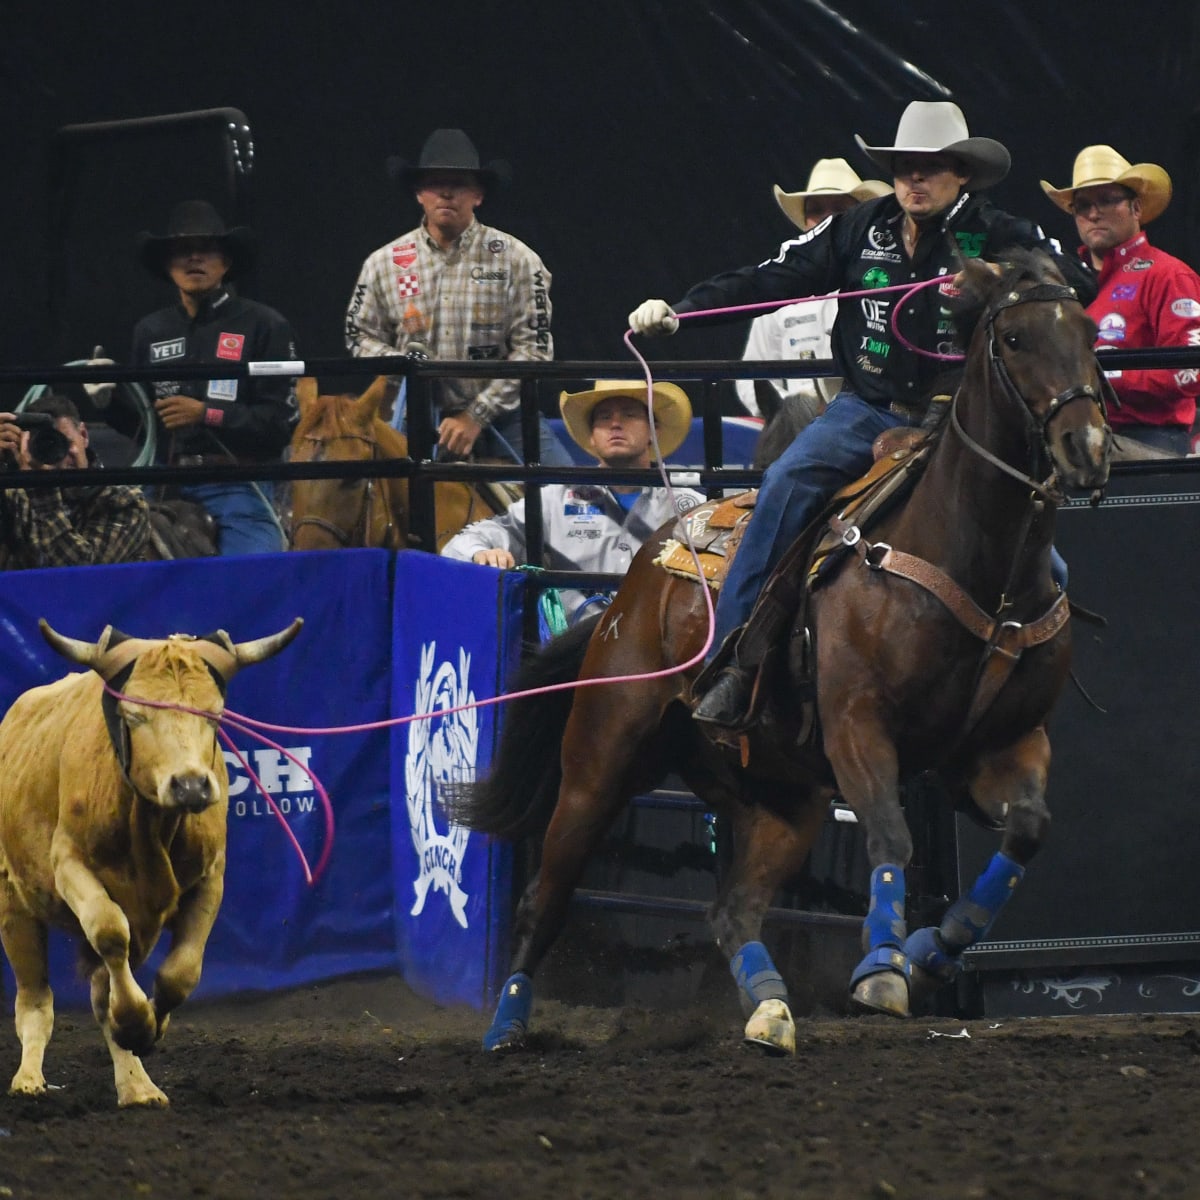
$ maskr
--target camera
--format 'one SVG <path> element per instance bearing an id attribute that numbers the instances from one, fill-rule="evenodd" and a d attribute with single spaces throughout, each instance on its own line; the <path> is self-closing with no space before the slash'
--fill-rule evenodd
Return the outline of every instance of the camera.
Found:
<path id="1" fill-rule="evenodd" d="M 29 432 L 28 453 L 33 462 L 40 465 L 56 465 L 71 451 L 71 444 L 67 437 L 55 426 L 55 420 L 49 413 L 27 412 L 20 412 L 14 415 L 18 427 Z"/>

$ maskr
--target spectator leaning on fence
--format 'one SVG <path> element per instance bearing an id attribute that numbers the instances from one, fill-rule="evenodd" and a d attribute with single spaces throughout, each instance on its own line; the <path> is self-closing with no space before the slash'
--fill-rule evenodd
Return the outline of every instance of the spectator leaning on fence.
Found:
<path id="1" fill-rule="evenodd" d="M 508 165 L 497 160 L 482 166 L 475 146 L 461 129 L 439 129 L 426 140 L 416 164 L 396 160 L 389 167 L 424 210 L 421 223 L 373 252 L 364 262 L 347 311 L 345 331 L 346 348 L 356 357 L 418 355 L 434 359 L 535 362 L 552 360 L 550 273 L 534 251 L 510 234 L 481 224 L 474 214 L 486 194 L 508 178 Z M 433 380 L 438 448 L 449 455 L 523 459 L 519 379 L 449 379 Z M 544 419 L 540 419 L 540 462 L 550 465 L 573 465 L 570 456 Z"/>
<path id="2" fill-rule="evenodd" d="M 253 258 L 254 236 L 245 226 L 228 229 L 215 209 L 205 201 L 185 201 L 171 211 L 165 235 L 143 232 L 138 239 L 138 255 L 148 272 L 174 285 L 178 302 L 140 320 L 133 331 L 132 363 L 145 367 L 169 367 L 199 363 L 229 366 L 248 361 L 287 361 L 296 359 L 294 335 L 288 321 L 271 307 L 237 296 L 230 283 L 248 270 Z M 159 427 L 159 458 L 172 465 L 201 466 L 280 461 L 296 418 L 294 381 L 281 375 L 256 378 L 170 381 L 154 381 L 152 388 Z M 278 551 L 284 547 L 283 535 L 267 490 L 257 483 L 199 483 L 180 488 L 182 495 L 201 504 L 216 521 L 219 552 L 224 555 Z M 137 423 L 131 414 L 120 412 L 114 405 L 108 422 L 127 433 Z"/>
<path id="3" fill-rule="evenodd" d="M 101 484 L 66 488 L 6 488 L 0 491 L 0 568 L 12 569 L 128 562 L 141 559 L 149 538 L 149 519 L 146 501 L 137 487 Z M 101 466 L 90 447 L 87 429 L 71 399 L 50 391 L 29 405 L 25 413 L 48 415 L 54 423 L 31 430 L 21 430 L 13 413 L 0 413 L 0 467 L 5 471 L 70 470 Z"/>
<path id="4" fill-rule="evenodd" d="M 1074 216 L 1081 241 L 1080 255 L 1097 273 L 1097 296 L 1087 309 L 1098 325 L 1097 351 L 1159 346 L 1200 346 L 1200 277 L 1186 263 L 1150 245 L 1143 227 L 1165 211 L 1173 192 L 1170 178 L 1164 168 L 1152 163 L 1131 164 L 1108 145 L 1091 145 L 1081 150 L 1075 159 L 1071 186 L 1057 189 L 1043 179 L 1041 187 L 1056 205 Z M 1189 453 L 1200 385 L 1200 368 L 1110 371 L 1109 378 L 1121 403 L 1107 414 L 1115 434 L 1182 457 Z"/>
<path id="5" fill-rule="evenodd" d="M 676 489 L 674 506 L 666 488 L 592 484 L 545 484 L 541 489 L 544 536 L 543 567 L 624 575 L 641 546 L 664 522 L 704 501 L 702 495 L 689 489 Z M 575 442 L 611 469 L 645 469 L 652 465 L 651 431 L 644 382 L 598 381 L 592 390 L 561 394 L 560 407 L 566 430 Z M 449 541 L 441 552 L 444 556 L 506 569 L 527 561 L 524 498 L 502 515 L 471 524 Z M 665 457 L 679 447 L 689 431 L 692 411 L 686 392 L 672 383 L 655 383 L 652 395 L 660 453 Z M 567 591 L 561 599 L 569 617 L 586 599 L 582 591 Z"/>

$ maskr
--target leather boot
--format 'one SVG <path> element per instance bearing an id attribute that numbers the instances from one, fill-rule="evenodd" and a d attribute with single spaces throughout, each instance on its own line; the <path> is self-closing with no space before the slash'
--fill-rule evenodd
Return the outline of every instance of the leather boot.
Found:
<path id="1" fill-rule="evenodd" d="M 732 729 L 738 729 L 748 724 L 756 668 L 739 665 L 735 659 L 720 670 L 711 686 L 693 707 L 693 718 L 698 721 Z"/>

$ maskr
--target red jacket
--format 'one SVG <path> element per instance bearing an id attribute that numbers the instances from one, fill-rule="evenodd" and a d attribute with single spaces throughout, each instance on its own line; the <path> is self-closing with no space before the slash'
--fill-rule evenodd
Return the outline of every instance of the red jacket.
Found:
<path id="1" fill-rule="evenodd" d="M 1150 245 L 1143 231 L 1106 254 L 1099 274 L 1097 298 L 1086 309 L 1099 326 L 1096 350 L 1180 346 L 1200 346 L 1200 277 L 1186 263 Z M 1112 427 L 1132 425 L 1175 426 L 1191 429 L 1196 415 L 1196 397 L 1200 392 L 1200 367 L 1175 370 L 1134 370 L 1109 372 L 1109 377 L 1122 405 L 1108 414 Z"/>

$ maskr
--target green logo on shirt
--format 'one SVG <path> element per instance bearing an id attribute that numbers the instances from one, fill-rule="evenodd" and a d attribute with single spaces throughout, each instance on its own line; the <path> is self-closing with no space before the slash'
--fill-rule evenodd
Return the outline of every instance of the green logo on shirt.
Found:
<path id="1" fill-rule="evenodd" d="M 978 257 L 982 254 L 984 242 L 986 237 L 986 233 L 974 233 L 959 231 L 954 235 L 963 256 L 970 258 Z"/>
<path id="2" fill-rule="evenodd" d="M 865 286 L 872 289 L 886 287 L 890 285 L 890 277 L 886 271 L 876 266 L 869 269 L 863 276 L 863 282 Z"/>

